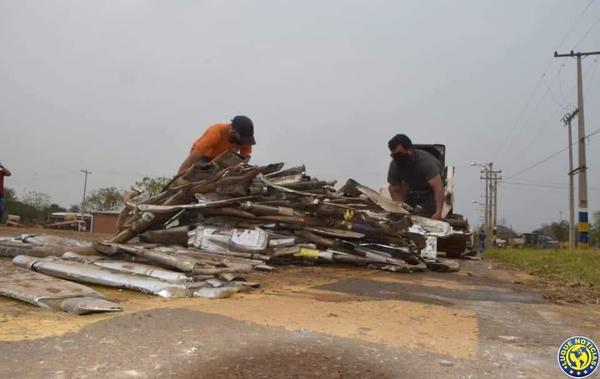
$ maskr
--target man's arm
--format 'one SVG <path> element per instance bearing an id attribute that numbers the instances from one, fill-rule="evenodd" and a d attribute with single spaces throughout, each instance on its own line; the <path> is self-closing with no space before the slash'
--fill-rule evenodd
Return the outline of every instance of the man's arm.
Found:
<path id="1" fill-rule="evenodd" d="M 3 171 L 4 175 L 6 176 L 10 176 L 12 175 L 11 171 L 7 169 L 7 168 L 0 164 L 0 170 Z"/>
<path id="2" fill-rule="evenodd" d="M 177 175 L 179 175 L 185 171 L 189 168 L 195 163 L 203 157 L 203 154 L 194 148 L 193 147 L 187 158 L 184 160 L 179 169 Z"/>
<path id="3" fill-rule="evenodd" d="M 433 219 L 440 220 L 442 217 L 442 213 L 444 197 L 444 190 L 442 180 L 440 175 L 438 175 L 427 181 L 431 187 L 433 191 L 434 195 L 436 210 L 434 214 L 431 218 Z"/>
<path id="4" fill-rule="evenodd" d="M 404 186 L 400 184 L 389 184 L 388 189 L 392 200 L 396 201 L 405 202 L 406 196 L 404 188 Z"/>
<path id="5" fill-rule="evenodd" d="M 188 156 L 181 165 L 178 172 L 178 175 L 186 170 L 203 157 L 210 157 L 214 146 L 218 143 L 220 136 L 218 131 L 214 127 L 210 127 L 212 128 L 207 129 L 203 135 L 195 141 L 192 147 Z"/>

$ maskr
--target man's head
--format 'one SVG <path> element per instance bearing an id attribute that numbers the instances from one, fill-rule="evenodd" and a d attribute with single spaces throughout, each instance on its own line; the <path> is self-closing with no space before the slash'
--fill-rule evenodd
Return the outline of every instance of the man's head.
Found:
<path id="1" fill-rule="evenodd" d="M 398 134 L 388 141 L 388 147 L 390 151 L 392 158 L 399 164 L 408 164 L 413 160 L 415 152 L 413 147 L 412 142 L 409 137 L 404 134 Z"/>
<path id="2" fill-rule="evenodd" d="M 231 128 L 230 141 L 234 143 L 241 145 L 252 145 L 256 144 L 254 137 L 254 129 L 252 121 L 246 116 L 238 115 L 233 118 L 231 122 L 232 130 Z"/>

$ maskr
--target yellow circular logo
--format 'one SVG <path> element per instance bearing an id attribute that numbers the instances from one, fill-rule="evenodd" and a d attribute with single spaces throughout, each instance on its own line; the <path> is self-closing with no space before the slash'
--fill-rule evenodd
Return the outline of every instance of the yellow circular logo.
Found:
<path id="1" fill-rule="evenodd" d="M 599 353 L 597 345 L 593 341 L 586 337 L 578 336 L 570 338 L 563 342 L 557 354 L 558 364 L 565 374 L 573 378 L 583 378 L 589 376 L 597 369 Z"/>

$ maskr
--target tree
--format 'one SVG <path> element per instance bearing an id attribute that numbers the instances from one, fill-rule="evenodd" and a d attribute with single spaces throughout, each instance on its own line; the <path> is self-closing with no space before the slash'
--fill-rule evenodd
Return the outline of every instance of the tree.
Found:
<path id="1" fill-rule="evenodd" d="M 90 195 L 86 197 L 83 206 L 85 211 L 114 211 L 120 209 L 122 205 L 122 195 L 119 190 L 115 187 L 106 187 L 91 191 Z"/>
<path id="2" fill-rule="evenodd" d="M 136 182 L 135 185 L 136 186 L 143 190 L 146 196 L 151 197 L 161 192 L 170 181 L 171 179 L 164 177 L 157 177 L 155 178 L 145 177 L 140 181 Z"/>
<path id="3" fill-rule="evenodd" d="M 502 239 L 507 241 L 518 236 L 518 235 L 512 228 L 502 225 L 497 225 L 497 230 L 496 234 L 498 238 Z"/>
<path id="4" fill-rule="evenodd" d="M 51 197 L 47 194 L 36 191 L 29 191 L 23 198 L 23 203 L 28 205 L 34 208 L 40 212 L 47 208 L 51 205 Z"/>
<path id="5" fill-rule="evenodd" d="M 600 247 L 600 211 L 597 211 L 593 212 L 593 223 L 590 228 L 589 235 L 589 240 L 591 245 L 593 246 Z"/>
<path id="6" fill-rule="evenodd" d="M 553 222 L 550 224 L 544 224 L 539 228 L 532 232 L 547 235 L 551 237 L 555 240 L 561 242 L 568 241 L 569 237 L 569 224 L 567 220 L 563 220 L 558 222 Z"/>
<path id="7" fill-rule="evenodd" d="M 75 213 L 81 212 L 80 211 L 80 206 L 75 204 L 73 205 L 72 205 L 68 208 L 68 212 Z"/>
<path id="8" fill-rule="evenodd" d="M 9 201 L 18 201 L 15 190 L 11 188 L 7 187 L 5 187 L 4 192 L 4 196 L 5 200 L 8 204 Z"/>
<path id="9" fill-rule="evenodd" d="M 28 222 L 45 223 L 49 214 L 53 212 L 58 212 L 65 211 L 65 209 L 59 205 L 51 202 L 50 196 L 44 193 L 35 191 L 31 191 L 24 195 L 22 201 L 19 200 L 14 190 L 10 189 L 10 191 L 5 191 L 10 194 L 6 197 L 6 213 L 20 216 L 22 222 Z"/>

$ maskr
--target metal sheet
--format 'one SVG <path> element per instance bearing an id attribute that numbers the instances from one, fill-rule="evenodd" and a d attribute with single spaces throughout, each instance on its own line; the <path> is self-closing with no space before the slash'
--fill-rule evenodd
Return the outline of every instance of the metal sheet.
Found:
<path id="1" fill-rule="evenodd" d="M 13 263 L 19 267 L 26 268 L 48 275 L 70 280 L 87 283 L 103 285 L 112 287 L 125 288 L 153 294 L 163 297 L 187 297 L 187 287 L 183 284 L 168 282 L 149 277 L 136 276 L 131 274 L 121 272 L 117 272 L 96 266 L 57 259 L 43 259 L 25 256 L 18 256 L 13 259 Z"/>
<path id="2" fill-rule="evenodd" d="M 155 266 L 139 263 L 135 263 L 123 261 L 107 260 L 98 260 L 93 262 L 95 265 L 106 268 L 119 271 L 137 274 L 155 278 L 174 283 L 190 282 L 193 279 L 182 273 L 164 269 Z"/>
<path id="3" fill-rule="evenodd" d="M 122 307 L 118 304 L 107 301 L 102 295 L 90 288 L 79 284 L 19 268 L 13 267 L 9 269 L 0 269 L 0 295 L 12 298 L 45 308 L 65 311 L 71 313 L 80 314 L 121 311 Z"/>

